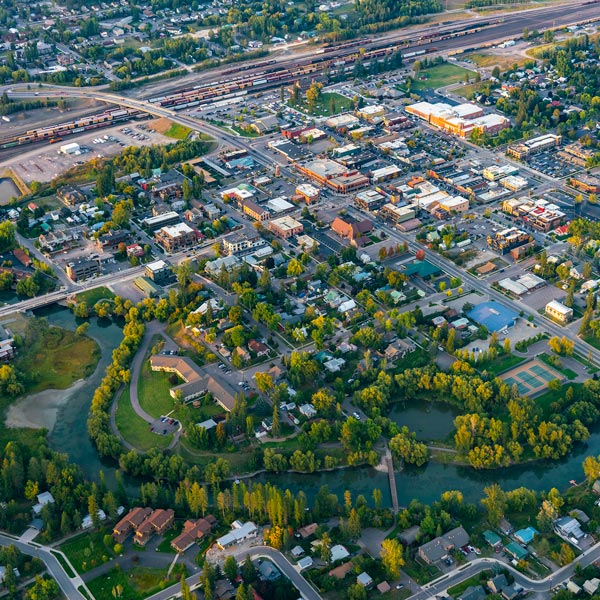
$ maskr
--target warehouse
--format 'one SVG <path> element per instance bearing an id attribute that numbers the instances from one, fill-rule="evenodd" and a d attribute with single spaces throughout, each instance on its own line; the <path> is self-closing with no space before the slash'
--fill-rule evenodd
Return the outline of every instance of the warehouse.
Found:
<path id="1" fill-rule="evenodd" d="M 72 142 L 74 143 L 71 143 L 60 146 L 60 150 L 59 148 L 60 153 L 67 155 L 79 154 L 80 152 L 80 146 L 78 143 Z"/>

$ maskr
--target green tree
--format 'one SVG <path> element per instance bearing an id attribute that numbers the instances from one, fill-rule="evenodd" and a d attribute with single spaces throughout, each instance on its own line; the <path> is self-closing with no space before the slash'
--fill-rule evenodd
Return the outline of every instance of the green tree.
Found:
<path id="1" fill-rule="evenodd" d="M 506 494 L 498 484 L 493 484 L 484 488 L 485 497 L 481 501 L 482 505 L 486 508 L 488 521 L 494 527 L 498 525 L 505 512 L 507 503 Z"/>

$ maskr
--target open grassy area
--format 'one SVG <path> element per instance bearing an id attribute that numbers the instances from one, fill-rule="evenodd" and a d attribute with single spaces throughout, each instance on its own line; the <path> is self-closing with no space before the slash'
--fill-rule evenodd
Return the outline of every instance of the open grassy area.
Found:
<path id="1" fill-rule="evenodd" d="M 129 389 L 125 389 L 119 398 L 116 416 L 116 424 L 119 431 L 124 438 L 137 449 L 141 451 L 146 451 L 152 448 L 166 448 L 170 443 L 172 439 L 172 435 L 163 436 L 150 431 L 149 426 L 133 409 L 130 399 Z"/>
<path id="2" fill-rule="evenodd" d="M 122 591 L 120 597 L 129 600 L 141 600 L 179 581 L 179 574 L 173 573 L 168 580 L 166 577 L 167 570 L 137 567 L 124 572 L 117 568 L 88 582 L 88 587 L 96 599 L 109 599 L 113 597 L 113 589 L 121 585 Z"/>
<path id="3" fill-rule="evenodd" d="M 57 327 L 51 327 L 38 321 L 29 324 L 25 337 L 25 342 L 19 349 L 18 355 L 14 363 L 15 367 L 27 375 L 25 382 L 25 393 L 33 393 L 48 389 L 66 389 L 76 381 L 86 377 L 93 373 L 100 357 L 100 350 L 96 341 L 87 336 L 77 336 L 75 332 Z"/>
<path id="4" fill-rule="evenodd" d="M 168 413 L 174 409 L 174 401 L 169 392 L 173 385 L 169 380 L 175 374 L 164 372 L 152 371 L 148 360 L 144 360 L 138 382 L 138 395 L 141 407 L 149 414 L 155 417 L 159 417 Z"/>
<path id="5" fill-rule="evenodd" d="M 339 114 L 353 109 L 354 107 L 352 99 L 334 92 L 323 92 L 320 101 L 314 109 L 315 110 L 310 111 L 304 99 L 301 103 L 295 104 L 288 101 L 289 106 L 312 116 L 329 116 Z M 332 98 L 335 105 L 332 108 Z"/>
<path id="6" fill-rule="evenodd" d="M 493 67 L 498 66 L 502 72 L 509 69 L 515 64 L 522 65 L 527 61 L 522 55 L 501 55 L 485 52 L 475 52 L 462 55 L 458 58 L 462 59 L 466 58 L 471 61 L 479 67 L 481 67 L 493 69 Z"/>
<path id="7" fill-rule="evenodd" d="M 558 390 L 556 391 L 548 390 L 543 394 L 542 394 L 535 399 L 535 403 L 539 406 L 542 411 L 542 418 L 545 419 L 551 418 L 555 413 L 551 407 L 553 403 L 562 400 L 565 396 L 566 389 L 572 386 L 574 393 L 574 398 L 577 398 L 581 395 L 579 394 L 582 384 L 578 383 L 567 383 Z"/>
<path id="8" fill-rule="evenodd" d="M 103 539 L 109 530 L 104 529 L 96 532 L 87 532 L 77 536 L 60 545 L 59 549 L 64 552 L 75 569 L 80 573 L 87 571 L 110 560 L 114 555 L 112 548 L 105 545 Z"/>
<path id="9" fill-rule="evenodd" d="M 475 74 L 471 71 L 457 65 L 449 63 L 437 65 L 421 70 L 418 77 L 414 79 L 411 89 L 411 91 L 416 91 L 434 89 L 456 83 L 463 82 L 468 74 L 470 79 L 474 81 Z"/>
<path id="10" fill-rule="evenodd" d="M 485 365 L 481 370 L 485 370 L 489 375 L 495 376 L 516 366 L 528 360 L 528 358 L 509 354 L 505 354 L 499 356 L 492 362 Z"/>
<path id="11" fill-rule="evenodd" d="M 97 288 L 85 291 L 77 294 L 76 298 L 78 302 L 85 301 L 89 307 L 93 307 L 98 301 L 105 299 L 114 299 L 115 295 L 108 287 L 103 286 Z"/>
<path id="12" fill-rule="evenodd" d="M 469 578 L 458 584 L 452 587 L 448 588 L 448 594 L 453 597 L 456 597 L 460 595 L 469 587 L 478 585 L 493 575 L 492 571 L 482 571 L 482 572 Z"/>
<path id="13" fill-rule="evenodd" d="M 167 136 L 175 139 L 182 140 L 186 140 L 190 134 L 192 130 L 188 127 L 177 123 L 172 123 L 170 127 L 163 134 Z"/>

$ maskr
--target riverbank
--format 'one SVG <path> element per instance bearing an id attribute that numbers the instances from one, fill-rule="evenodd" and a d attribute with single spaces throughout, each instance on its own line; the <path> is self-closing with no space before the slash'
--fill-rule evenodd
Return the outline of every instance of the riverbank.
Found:
<path id="1" fill-rule="evenodd" d="M 46 429 L 51 432 L 55 427 L 60 409 L 67 405 L 77 392 L 84 387 L 86 380 L 81 378 L 68 388 L 63 390 L 53 389 L 47 389 L 43 391 L 25 396 L 9 406 L 7 410 L 4 423 L 7 428 L 15 428 Z"/>

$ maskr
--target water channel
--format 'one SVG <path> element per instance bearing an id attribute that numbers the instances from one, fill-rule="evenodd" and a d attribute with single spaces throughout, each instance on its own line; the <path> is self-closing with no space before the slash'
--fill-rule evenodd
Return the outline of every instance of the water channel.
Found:
<path id="1" fill-rule="evenodd" d="M 462 490 L 466 500 L 476 502 L 483 496 L 483 487 L 497 481 L 506 490 L 522 486 L 537 490 L 553 488 L 565 489 L 573 478 L 580 481 L 583 477 L 581 464 L 586 455 L 600 455 L 600 425 L 591 430 L 591 436 L 587 443 L 578 445 L 570 455 L 561 461 L 542 462 L 492 471 L 477 471 L 469 468 L 432 462 L 422 468 L 407 468 L 396 474 L 399 502 L 405 506 L 414 498 L 428 503 L 437 499 L 445 490 Z M 122 337 L 122 330 L 112 323 L 92 319 L 88 331 L 100 344 L 101 356 L 97 370 L 68 404 L 60 409 L 56 425 L 49 437 L 51 446 L 56 450 L 67 453 L 73 461 L 79 464 L 88 478 L 97 480 L 101 468 L 109 484 L 114 481 L 114 468 L 101 463 L 87 433 L 86 420 L 92 396 L 110 362 L 112 350 L 118 345 Z M 344 491 L 349 488 L 355 497 L 361 493 L 370 501 L 373 489 L 378 488 L 382 491 L 385 504 L 390 503 L 387 473 L 366 467 L 313 474 L 260 474 L 253 481 L 268 482 L 295 492 L 303 490 L 311 500 L 323 484 L 341 498 Z M 396 407 L 390 416 L 401 425 L 406 425 L 417 432 L 420 439 L 442 439 L 450 433 L 455 412 L 449 407 L 426 403 L 415 403 L 403 410 L 402 406 Z M 74 330 L 78 323 L 69 309 L 53 306 L 35 312 L 39 316 L 45 316 L 51 324 Z"/>
<path id="2" fill-rule="evenodd" d="M 9 178 L 0 178 L 0 205 L 4 205 L 8 204 L 13 197 L 17 198 L 21 195 L 19 190 L 13 180 Z"/>

